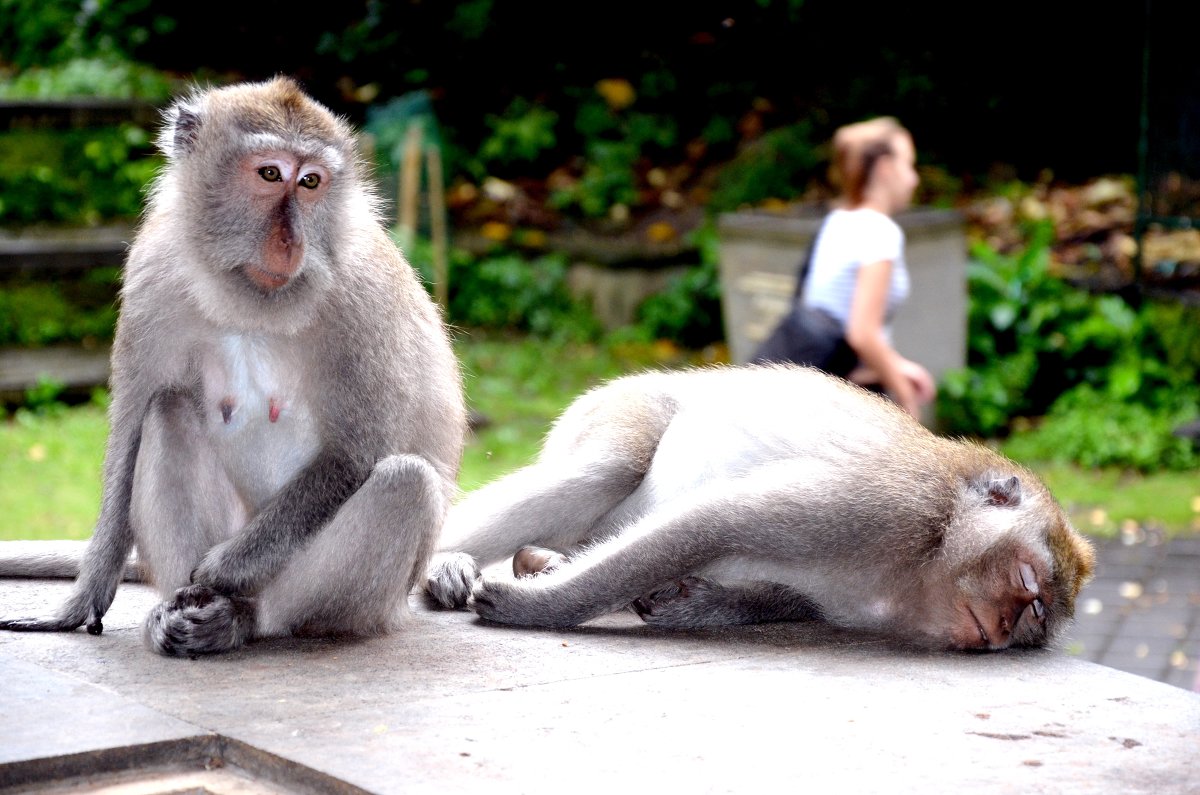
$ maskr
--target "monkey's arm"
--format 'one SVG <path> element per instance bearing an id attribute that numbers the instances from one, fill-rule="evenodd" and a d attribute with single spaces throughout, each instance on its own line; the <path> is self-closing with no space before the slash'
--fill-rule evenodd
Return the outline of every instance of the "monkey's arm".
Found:
<path id="1" fill-rule="evenodd" d="M 688 575 L 635 600 L 631 606 L 646 623 L 656 626 L 675 628 L 689 628 L 788 621 L 818 620 L 821 616 L 818 606 L 800 592 L 779 583 L 764 582 L 737 586 L 727 586 L 711 580 Z"/>
<path id="2" fill-rule="evenodd" d="M 322 451 L 283 488 L 268 501 L 253 519 L 232 538 L 212 548 L 192 573 L 192 583 L 207 586 L 225 595 L 249 595 L 254 593 L 283 568 L 293 553 L 322 528 L 367 479 L 372 467 L 365 458 L 352 456 L 344 451 L 327 449 Z"/>

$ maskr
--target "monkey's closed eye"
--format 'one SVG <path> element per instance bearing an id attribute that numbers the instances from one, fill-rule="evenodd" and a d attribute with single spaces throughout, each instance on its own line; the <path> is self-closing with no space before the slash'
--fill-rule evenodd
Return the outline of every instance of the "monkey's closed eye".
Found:
<path id="1" fill-rule="evenodd" d="M 266 166 L 259 169 L 258 170 L 259 175 L 265 180 L 269 182 L 276 182 L 281 180 L 282 176 L 280 171 L 278 168 L 270 166 Z"/>
<path id="2" fill-rule="evenodd" d="M 309 173 L 300 178 L 299 183 L 301 186 L 311 190 L 316 188 L 320 183 L 320 175 L 313 173 Z"/>

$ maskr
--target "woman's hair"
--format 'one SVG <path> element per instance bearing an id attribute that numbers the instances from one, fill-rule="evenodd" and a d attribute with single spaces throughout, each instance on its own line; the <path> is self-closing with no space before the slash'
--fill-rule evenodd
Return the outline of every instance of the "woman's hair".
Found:
<path id="1" fill-rule="evenodd" d="M 841 192 L 852 208 L 861 204 L 874 167 L 879 158 L 892 154 L 892 141 L 897 134 L 908 134 L 907 130 L 893 117 L 880 117 L 839 128 L 833 137 L 833 156 L 829 179 Z"/>

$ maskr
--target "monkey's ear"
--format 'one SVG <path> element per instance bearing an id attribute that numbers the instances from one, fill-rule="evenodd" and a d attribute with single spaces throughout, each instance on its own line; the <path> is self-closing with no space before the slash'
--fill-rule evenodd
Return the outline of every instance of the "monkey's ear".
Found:
<path id="1" fill-rule="evenodd" d="M 171 107 L 165 114 L 166 124 L 158 140 L 159 147 L 170 160 L 191 152 L 198 138 L 202 122 L 199 108 L 184 101 L 180 101 Z"/>
<path id="2" fill-rule="evenodd" d="M 1020 479 L 1014 475 L 1006 479 L 989 479 L 977 482 L 974 486 L 985 496 L 987 505 L 1010 507 L 1018 505 L 1022 499 Z"/>

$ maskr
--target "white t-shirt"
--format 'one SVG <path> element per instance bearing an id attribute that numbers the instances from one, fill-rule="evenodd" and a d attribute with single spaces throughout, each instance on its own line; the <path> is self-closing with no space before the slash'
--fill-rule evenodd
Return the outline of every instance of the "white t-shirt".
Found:
<path id="1" fill-rule="evenodd" d="M 885 313 L 885 331 L 890 337 L 890 327 L 895 311 L 909 295 L 911 284 L 904 258 L 904 233 L 898 224 L 888 216 L 873 209 L 860 208 L 852 210 L 835 209 L 826 218 L 817 238 L 802 299 L 805 305 L 825 310 L 839 320 L 844 328 L 848 322 L 860 266 L 886 260 L 891 261 L 891 280 Z"/>

